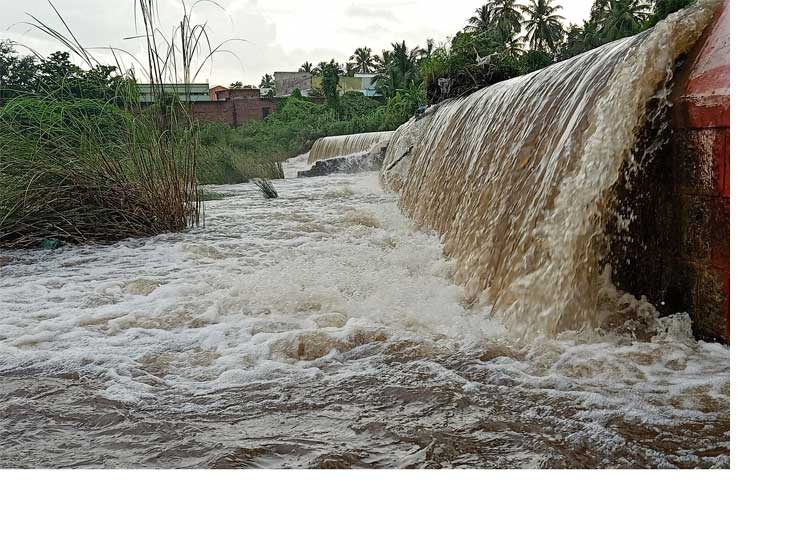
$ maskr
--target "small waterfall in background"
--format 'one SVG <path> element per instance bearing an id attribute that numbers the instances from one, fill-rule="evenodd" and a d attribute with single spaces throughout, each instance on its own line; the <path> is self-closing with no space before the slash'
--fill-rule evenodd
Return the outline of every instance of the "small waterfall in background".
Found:
<path id="1" fill-rule="evenodd" d="M 313 146 L 309 155 L 308 162 L 310 166 L 317 161 L 369 151 L 380 143 L 388 142 L 392 137 L 395 132 L 374 132 L 366 133 L 322 138 L 316 141 Z"/>
<path id="2" fill-rule="evenodd" d="M 541 71 L 489 87 L 465 98 L 444 103 L 430 110 L 424 118 L 411 121 L 398 130 L 387 152 L 381 176 L 384 186 L 399 193 L 401 208 L 421 226 L 433 229 L 443 237 L 446 253 L 457 260 L 456 280 L 464 286 L 468 300 L 488 302 L 516 335 L 525 338 L 602 325 L 611 312 L 603 298 L 617 296 L 602 262 L 607 243 L 605 225 L 613 208 L 613 193 L 623 171 L 631 170 L 637 137 L 649 121 L 649 103 L 655 101 L 665 106 L 676 60 L 693 46 L 713 18 L 719 1 L 704 0 L 692 8 L 679 12 L 645 33 L 613 43 Z"/>

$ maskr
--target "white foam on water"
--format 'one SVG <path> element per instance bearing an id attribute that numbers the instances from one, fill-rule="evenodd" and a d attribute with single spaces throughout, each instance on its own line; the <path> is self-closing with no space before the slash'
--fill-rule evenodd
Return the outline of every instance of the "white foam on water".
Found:
<path id="1" fill-rule="evenodd" d="M 201 352 L 214 358 L 207 366 L 171 361 L 178 371 L 168 376 L 170 385 L 191 386 L 193 378 L 223 386 L 262 376 L 260 364 L 276 361 L 290 365 L 289 352 L 279 352 L 298 335 L 313 333 L 317 341 L 337 346 L 361 334 L 374 333 L 381 340 L 418 336 L 473 343 L 503 334 L 502 325 L 481 312 L 464 309 L 460 288 L 449 282 L 452 264 L 444 259 L 438 238 L 415 230 L 397 209 L 392 196 L 381 193 L 374 174 L 274 182 L 282 198 L 271 203 L 261 199 L 253 185 L 211 188 L 228 198 L 208 203 L 207 228 L 182 235 L 166 235 L 146 240 L 128 241 L 105 247 L 66 248 L 58 251 L 16 253 L 17 262 L 5 268 L 0 286 L 0 327 L 3 337 L 1 352 L 4 371 L 31 367 L 41 371 L 89 370 L 108 378 L 108 396 L 130 401 L 149 392 L 128 375 L 148 359 L 169 356 L 189 358 Z M 304 157 L 289 163 L 287 171 L 296 163 L 305 166 Z"/>
<path id="2" fill-rule="evenodd" d="M 163 466 L 210 466 L 227 463 L 272 466 L 423 466 L 670 465 L 726 466 L 724 433 L 729 397 L 729 351 L 726 347 L 695 342 L 683 323 L 670 324 L 653 341 L 641 341 L 624 334 L 575 334 L 526 342 L 513 339 L 487 304 L 470 303 L 453 277 L 457 265 L 445 257 L 439 236 L 420 230 L 398 210 L 396 196 L 380 190 L 376 172 L 297 180 L 295 172 L 308 166 L 304 155 L 285 164 L 288 179 L 273 181 L 281 198 L 266 201 L 253 184 L 211 187 L 227 197 L 207 203 L 207 228 L 103 246 L 8 252 L 0 273 L 0 429 L 7 444 L 0 453 L 0 466 L 148 465 Z M 682 452 L 673 458 L 647 444 L 629 446 L 614 419 L 666 428 Z M 566 459 L 561 451 L 585 445 L 597 455 L 585 463 L 581 452 Z M 712 435 L 693 439 L 680 432 L 694 422 Z"/>

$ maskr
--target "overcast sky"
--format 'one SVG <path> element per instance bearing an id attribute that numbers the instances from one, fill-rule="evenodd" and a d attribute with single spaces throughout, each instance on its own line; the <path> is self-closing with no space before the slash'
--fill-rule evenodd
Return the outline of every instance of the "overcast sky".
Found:
<path id="1" fill-rule="evenodd" d="M 440 42 L 446 41 L 465 25 L 467 20 L 485 0 L 217 0 L 225 9 L 219 9 L 206 2 L 196 9 L 196 22 L 209 21 L 215 43 L 232 38 L 243 40 L 226 45 L 238 58 L 228 55 L 215 57 L 211 67 L 197 77 L 198 81 L 225 85 L 238 80 L 257 85 L 263 74 L 278 71 L 296 71 L 305 60 L 316 64 L 324 60 L 347 61 L 356 47 L 368 46 L 378 53 L 392 42 L 405 39 L 410 47 L 424 44 L 427 37 Z M 134 35 L 133 6 L 138 0 L 52 0 L 84 46 L 102 47 L 115 46 L 140 54 L 140 43 L 123 39 Z M 57 23 L 57 17 L 46 0 L 0 0 L 0 39 L 8 38 L 31 47 L 43 54 L 57 50 L 57 45 L 39 32 L 18 23 L 30 20 L 26 12 L 50 23 Z M 571 22 L 580 23 L 588 16 L 592 0 L 556 0 L 563 8 L 562 14 Z M 162 27 L 170 31 L 180 18 L 182 0 L 159 0 Z"/>

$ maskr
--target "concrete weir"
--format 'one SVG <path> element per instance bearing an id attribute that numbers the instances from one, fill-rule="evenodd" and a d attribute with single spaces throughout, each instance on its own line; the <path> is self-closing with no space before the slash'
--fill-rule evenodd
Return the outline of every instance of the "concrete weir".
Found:
<path id="1" fill-rule="evenodd" d="M 515 335 L 526 339 L 586 328 L 612 329 L 630 327 L 640 334 L 648 332 L 648 301 L 664 316 L 688 312 L 696 337 L 729 342 L 729 1 L 702 0 L 672 15 L 647 32 L 615 42 L 534 73 L 499 83 L 466 97 L 433 106 L 425 116 L 403 125 L 392 138 L 380 177 L 384 186 L 399 193 L 401 209 L 419 224 L 443 236 L 446 253 L 457 260 L 455 280 L 464 286 L 467 299 L 487 302 Z M 622 293 L 633 294 L 631 303 Z"/>

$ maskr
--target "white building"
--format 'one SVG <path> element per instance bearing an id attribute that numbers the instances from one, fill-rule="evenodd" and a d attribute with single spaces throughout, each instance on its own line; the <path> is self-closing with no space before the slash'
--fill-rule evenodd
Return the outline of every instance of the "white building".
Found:
<path id="1" fill-rule="evenodd" d="M 355 78 L 360 80 L 361 86 L 361 91 L 365 96 L 370 97 L 374 97 L 379 95 L 373 83 L 373 81 L 377 74 L 366 74 L 356 73 Z"/>

